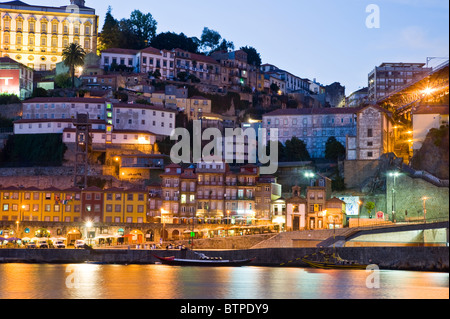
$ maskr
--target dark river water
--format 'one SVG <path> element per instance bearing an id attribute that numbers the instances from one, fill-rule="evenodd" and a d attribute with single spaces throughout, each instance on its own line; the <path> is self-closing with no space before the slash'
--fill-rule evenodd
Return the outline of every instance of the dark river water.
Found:
<path id="1" fill-rule="evenodd" d="M 449 273 L 383 270 L 376 271 L 358 270 L 319 270 L 303 268 L 240 267 L 236 268 L 177 267 L 161 265 L 106 265 L 84 264 L 0 264 L 0 299 L 430 299 L 449 299 Z"/>

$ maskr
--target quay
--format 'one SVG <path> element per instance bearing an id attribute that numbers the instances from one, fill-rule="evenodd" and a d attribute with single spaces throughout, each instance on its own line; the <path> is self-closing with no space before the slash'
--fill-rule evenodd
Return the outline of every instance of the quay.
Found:
<path id="1" fill-rule="evenodd" d="M 0 263 L 76 263 L 93 262 L 109 264 L 153 264 L 158 261 L 152 254 L 157 254 L 164 257 L 173 256 L 180 258 L 196 258 L 194 252 L 190 250 L 172 250 L 131 249 L 24 249 L 5 248 L 0 250 Z M 449 258 L 448 247 L 413 247 L 334 247 L 342 258 L 353 260 L 363 263 L 377 264 L 380 269 L 449 272 Z M 256 258 L 250 266 L 283 267 L 308 267 L 299 258 L 322 249 L 331 252 L 333 248 L 308 248 L 271 248 L 228 250 L 200 250 L 205 254 L 212 257 L 222 257 L 228 259 L 237 259 Z"/>

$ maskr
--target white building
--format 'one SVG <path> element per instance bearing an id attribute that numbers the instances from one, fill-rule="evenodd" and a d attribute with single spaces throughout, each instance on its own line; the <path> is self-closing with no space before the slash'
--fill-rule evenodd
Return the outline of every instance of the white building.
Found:
<path id="1" fill-rule="evenodd" d="M 41 97 L 29 99 L 23 102 L 23 112 L 22 119 L 30 120 L 31 119 L 75 119 L 77 113 L 88 114 L 90 119 L 98 119 L 105 120 L 106 118 L 105 106 L 107 101 L 105 99 L 93 98 L 78 98 L 56 97 L 45 98 Z"/>
<path id="2" fill-rule="evenodd" d="M 113 104 L 113 121 L 114 129 L 124 130 L 122 129 L 142 130 L 146 130 L 161 136 L 169 136 L 174 128 L 175 130 L 175 123 L 176 111 L 157 106 L 137 104 L 122 104 Z"/>
<path id="3" fill-rule="evenodd" d="M 154 145 L 156 141 L 156 136 L 152 133 L 147 131 L 125 130 L 113 130 L 112 135 L 112 139 L 111 144 L 116 145 L 125 145 L 129 144 L 134 145 Z M 94 128 L 90 131 L 93 144 L 106 144 L 106 134 L 105 129 L 96 129 Z M 63 131 L 63 143 L 75 143 L 76 133 L 76 128 L 65 128 Z"/>
<path id="4" fill-rule="evenodd" d="M 174 59 L 175 53 L 168 50 L 160 50 L 152 47 L 148 47 L 141 50 L 136 54 L 137 64 L 137 72 L 144 73 L 149 72 L 153 72 L 159 70 L 161 74 L 161 79 L 172 79 L 177 76 L 174 71 Z"/>
<path id="5" fill-rule="evenodd" d="M 72 119 L 22 119 L 14 122 L 14 134 L 61 134 L 66 129 L 71 129 L 76 130 Z M 107 123 L 103 120 L 91 120 L 92 128 L 96 130 L 101 130 L 105 131 L 106 125 Z"/>
<path id="6" fill-rule="evenodd" d="M 109 68 L 114 65 L 118 66 L 123 65 L 129 68 L 133 68 L 134 72 L 138 72 L 138 62 L 137 55 L 139 52 L 138 50 L 117 48 L 109 48 L 101 52 L 101 57 L 100 64 L 101 68 Z"/>
<path id="7" fill-rule="evenodd" d="M 113 125 L 112 130 L 123 130 L 148 131 L 159 136 L 169 136 L 175 127 L 175 123 L 176 111 L 158 106 L 135 104 L 113 103 L 105 99 L 91 98 L 65 98 L 37 98 L 26 100 L 23 104 L 23 115 L 21 121 L 16 121 L 17 124 L 24 124 L 30 122 L 40 120 L 48 121 L 54 123 L 58 122 L 70 124 L 77 116 L 77 114 L 88 114 L 91 121 L 97 120 L 101 120 L 108 125 Z M 61 125 L 63 128 L 68 126 Z"/>

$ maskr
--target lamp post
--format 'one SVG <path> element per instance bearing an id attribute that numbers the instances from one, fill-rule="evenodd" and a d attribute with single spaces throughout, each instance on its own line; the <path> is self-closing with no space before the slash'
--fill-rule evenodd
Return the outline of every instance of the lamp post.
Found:
<path id="1" fill-rule="evenodd" d="M 400 173 L 396 171 L 394 172 L 390 172 L 389 175 L 391 177 L 393 177 L 392 195 L 392 220 L 395 224 L 395 196 L 396 178 L 400 176 Z"/>
<path id="2" fill-rule="evenodd" d="M 426 201 L 431 198 L 428 198 L 430 197 L 425 196 L 421 198 L 423 202 L 423 209 L 424 219 L 424 223 L 426 223 Z"/>
<path id="3" fill-rule="evenodd" d="M 360 211 L 362 203 L 362 202 L 360 199 L 358 202 L 358 228 L 360 225 Z"/>

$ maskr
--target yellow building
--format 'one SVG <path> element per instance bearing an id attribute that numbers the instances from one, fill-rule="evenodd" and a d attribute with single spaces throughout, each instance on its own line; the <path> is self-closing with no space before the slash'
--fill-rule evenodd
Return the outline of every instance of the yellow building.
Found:
<path id="1" fill-rule="evenodd" d="M 23 222 L 31 221 L 42 222 L 63 222 L 68 223 L 75 222 L 84 222 L 88 220 L 107 223 L 146 223 L 148 193 L 146 190 L 132 189 L 113 188 L 102 190 L 95 187 L 89 187 L 84 190 L 74 187 L 62 190 L 54 187 L 44 189 L 40 189 L 33 187 L 26 188 L 10 187 L 3 187 L 0 191 L 1 220 Z"/>
<path id="2" fill-rule="evenodd" d="M 124 223 L 143 223 L 146 221 L 146 217 L 148 194 L 145 190 L 137 189 L 129 189 L 124 191 Z"/>
<path id="3" fill-rule="evenodd" d="M 67 6 L 55 7 L 30 5 L 20 1 L 0 2 L 0 57 L 7 56 L 35 70 L 50 70 L 55 68 L 57 63 L 62 61 L 62 50 L 71 43 L 79 43 L 86 52 L 97 52 L 98 17 L 93 9 L 85 6 L 85 0 L 71 0 Z"/>
<path id="4" fill-rule="evenodd" d="M 104 207 L 104 215 L 103 213 L 104 222 L 109 223 L 113 222 L 116 223 L 122 223 L 124 220 L 123 212 L 124 202 L 124 188 L 110 188 L 105 190 Z"/>
<path id="5" fill-rule="evenodd" d="M 211 100 L 201 96 L 195 96 L 191 98 L 190 97 L 189 102 L 186 106 L 185 112 L 186 116 L 187 114 L 188 120 L 197 120 L 203 116 L 203 114 L 211 113 Z"/>

